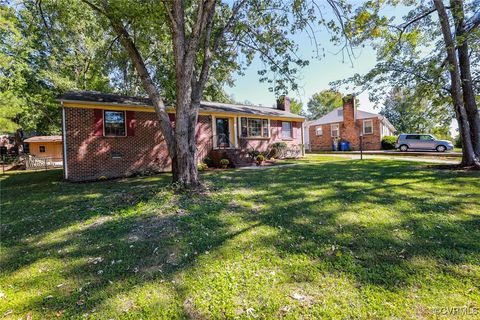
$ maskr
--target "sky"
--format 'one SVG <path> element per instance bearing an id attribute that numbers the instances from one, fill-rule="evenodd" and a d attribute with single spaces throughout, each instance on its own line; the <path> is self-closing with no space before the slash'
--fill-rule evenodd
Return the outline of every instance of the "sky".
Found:
<path id="1" fill-rule="evenodd" d="M 347 58 L 343 59 L 340 48 L 331 43 L 328 31 L 319 29 L 317 33 L 317 39 L 322 49 L 321 58 L 315 57 L 314 48 L 307 34 L 298 34 L 294 38 L 299 48 L 297 54 L 301 57 L 310 61 L 309 65 L 299 70 L 299 77 L 298 82 L 299 88 L 298 92 L 289 92 L 288 96 L 302 101 L 305 109 L 310 97 L 315 93 L 330 88 L 329 82 L 346 79 L 357 73 L 364 74 L 371 70 L 376 65 L 376 52 L 371 48 L 355 49 L 355 57 L 351 61 Z M 235 75 L 235 87 L 225 87 L 226 92 L 236 101 L 241 102 L 248 101 L 254 105 L 273 106 L 276 100 L 274 93 L 268 91 L 268 84 L 260 83 L 257 71 L 263 68 L 262 62 L 258 59 L 248 68 L 243 76 Z M 395 16 L 395 21 L 401 23 L 403 15 L 409 11 L 409 7 L 386 7 L 381 11 L 390 17 Z M 364 92 L 358 96 L 360 103 L 359 109 L 371 112 L 379 112 L 380 106 L 375 107 L 373 103 L 369 101 L 368 92 Z M 341 88 L 340 91 L 343 95 L 352 93 L 352 89 Z M 329 8 L 325 6 L 326 18 L 331 18 Z M 363 1 L 351 0 L 352 5 L 357 5 Z"/>
<path id="2" fill-rule="evenodd" d="M 319 58 L 309 58 L 310 64 L 300 70 L 298 83 L 299 87 L 298 92 L 290 92 L 288 96 L 302 101 L 305 108 L 308 101 L 314 93 L 330 88 L 329 82 L 346 79 L 357 73 L 363 74 L 369 71 L 376 64 L 376 59 L 375 52 L 370 48 L 357 51 L 357 57 L 353 60 L 353 64 L 347 60 L 342 62 L 342 55 L 334 53 L 334 48 L 330 45 L 329 50 L 325 50 L 325 57 Z M 257 72 L 264 65 L 259 61 L 255 61 L 247 70 L 243 76 L 235 75 L 235 87 L 225 87 L 226 92 L 237 102 L 248 101 L 256 105 L 271 106 L 275 103 L 276 99 L 275 94 L 268 90 L 268 84 L 259 82 Z M 367 91 L 359 95 L 360 105 L 360 109 L 373 112 L 378 112 L 379 108 L 374 109 L 374 104 L 369 101 Z M 351 90 L 342 87 L 341 93 L 345 94 L 349 94 Z M 300 49 L 299 54 L 303 54 Z"/>
<path id="3" fill-rule="evenodd" d="M 305 108 L 309 99 L 313 94 L 322 90 L 330 88 L 330 82 L 349 78 L 356 73 L 364 74 L 374 67 L 376 63 L 376 52 L 371 48 L 355 49 L 355 57 L 350 61 L 347 57 L 343 57 L 341 52 L 337 53 L 340 49 L 330 42 L 330 36 L 327 31 L 323 31 L 318 34 L 317 39 L 321 44 L 322 52 L 320 53 L 321 57 L 317 57 L 314 52 L 314 47 L 310 42 L 309 37 L 305 34 L 298 35 L 294 37 L 299 49 L 296 53 L 301 57 L 310 61 L 309 65 L 299 70 L 298 82 L 299 88 L 298 92 L 289 92 L 288 96 L 302 101 Z M 234 87 L 226 87 L 225 90 L 235 101 L 240 102 L 248 101 L 254 105 L 272 106 L 276 100 L 275 93 L 268 91 L 268 83 L 260 83 L 257 71 L 263 68 L 263 64 L 259 59 L 255 59 L 242 76 L 238 75 L 234 75 L 235 83 Z M 366 111 L 378 112 L 379 108 L 374 109 L 374 104 L 369 101 L 368 96 L 368 92 L 364 92 L 359 96 L 360 102 L 360 108 Z M 340 91 L 344 94 L 348 94 L 352 92 L 343 87 Z"/>

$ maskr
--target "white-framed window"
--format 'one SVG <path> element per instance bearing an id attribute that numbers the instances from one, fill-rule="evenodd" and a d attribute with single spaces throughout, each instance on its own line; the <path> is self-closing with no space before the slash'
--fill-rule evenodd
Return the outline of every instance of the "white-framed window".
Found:
<path id="1" fill-rule="evenodd" d="M 340 133 L 339 135 L 340 131 L 339 128 L 339 124 L 331 124 L 331 136 L 334 137 L 339 137 Z"/>
<path id="2" fill-rule="evenodd" d="M 364 120 L 363 123 L 363 133 L 366 134 L 373 134 L 373 120 Z"/>
<path id="3" fill-rule="evenodd" d="M 248 118 L 242 117 L 240 121 L 241 131 L 241 137 L 252 138 L 269 138 L 269 123 L 268 119 L 252 118 Z"/>
<path id="4" fill-rule="evenodd" d="M 292 123 L 289 121 L 282 121 L 282 139 L 292 139 L 293 135 L 292 128 Z"/>
<path id="5" fill-rule="evenodd" d="M 104 136 L 108 136 L 112 137 L 119 136 L 126 136 L 126 116 L 125 111 L 118 111 L 104 110 L 104 118 L 103 116 L 104 124 Z"/>
<path id="6" fill-rule="evenodd" d="M 315 128 L 316 137 L 317 136 L 322 136 L 323 134 L 323 127 L 321 126 L 319 126 Z"/>

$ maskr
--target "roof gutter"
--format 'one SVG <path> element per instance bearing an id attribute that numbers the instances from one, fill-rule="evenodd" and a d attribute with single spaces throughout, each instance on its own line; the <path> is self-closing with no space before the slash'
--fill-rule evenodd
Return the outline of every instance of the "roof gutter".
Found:
<path id="1" fill-rule="evenodd" d="M 81 108 L 75 105 L 81 105 L 86 107 L 84 108 L 95 108 L 95 106 L 115 108 L 115 107 L 128 108 L 133 108 L 130 110 L 134 111 L 138 108 L 136 111 L 155 112 L 154 107 L 150 105 L 142 104 L 127 104 L 107 102 L 102 102 L 74 100 L 56 99 L 61 103 L 63 107 L 74 107 Z M 205 111 L 199 110 L 199 114 L 206 115 L 216 114 L 233 115 L 237 115 L 247 117 L 269 117 L 279 119 L 279 120 L 284 119 L 292 121 L 304 122 L 305 118 L 300 116 L 298 117 L 293 117 L 286 115 L 272 115 L 256 113 L 233 112 L 221 111 Z M 175 112 L 175 108 L 170 107 L 165 110 L 171 113 Z"/>

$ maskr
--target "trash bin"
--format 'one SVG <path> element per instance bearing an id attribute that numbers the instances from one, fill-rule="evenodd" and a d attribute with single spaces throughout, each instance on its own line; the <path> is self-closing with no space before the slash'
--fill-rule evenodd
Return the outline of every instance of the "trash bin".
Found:
<path id="1" fill-rule="evenodd" d="M 339 145 L 337 141 L 334 141 L 332 145 L 332 151 L 338 151 L 339 149 Z"/>
<path id="2" fill-rule="evenodd" d="M 348 151 L 349 149 L 349 142 L 347 141 L 343 141 L 341 142 L 340 143 L 340 151 Z"/>

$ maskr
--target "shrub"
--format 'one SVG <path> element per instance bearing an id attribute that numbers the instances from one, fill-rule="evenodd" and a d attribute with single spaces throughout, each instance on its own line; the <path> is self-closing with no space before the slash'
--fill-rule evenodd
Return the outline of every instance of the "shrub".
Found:
<path id="1" fill-rule="evenodd" d="M 250 156 L 253 160 L 254 159 L 261 153 L 257 150 L 253 149 L 254 150 L 249 150 L 248 152 L 249 158 Z"/>
<path id="2" fill-rule="evenodd" d="M 265 156 L 261 154 L 259 154 L 256 158 L 257 161 L 259 162 L 263 162 L 265 160 Z"/>
<path id="3" fill-rule="evenodd" d="M 212 167 L 214 166 L 212 158 L 209 156 L 208 156 L 204 158 L 202 163 L 206 164 L 208 167 Z"/>
<path id="4" fill-rule="evenodd" d="M 199 171 L 203 171 L 207 169 L 208 167 L 208 165 L 206 163 L 202 162 L 203 163 L 199 163 L 197 167 L 197 168 Z"/>
<path id="5" fill-rule="evenodd" d="M 288 145 L 284 142 L 276 142 L 271 145 L 271 149 L 269 153 L 268 152 L 268 157 L 273 158 L 283 158 L 284 156 L 285 150 L 287 149 Z"/>
<path id="6" fill-rule="evenodd" d="M 382 149 L 385 150 L 390 150 L 395 149 L 395 145 L 397 140 L 397 136 L 384 136 L 381 142 Z"/>
<path id="7" fill-rule="evenodd" d="M 228 159 L 224 158 L 220 160 L 220 164 L 224 166 L 227 165 L 229 165 L 230 161 Z"/>
<path id="8" fill-rule="evenodd" d="M 461 135 L 458 135 L 455 140 L 454 143 L 454 147 L 457 148 L 462 148 L 462 142 Z"/>
<path id="9" fill-rule="evenodd" d="M 282 149 L 283 148 L 287 148 L 287 143 L 283 142 L 277 142 L 272 144 L 272 148 Z"/>

